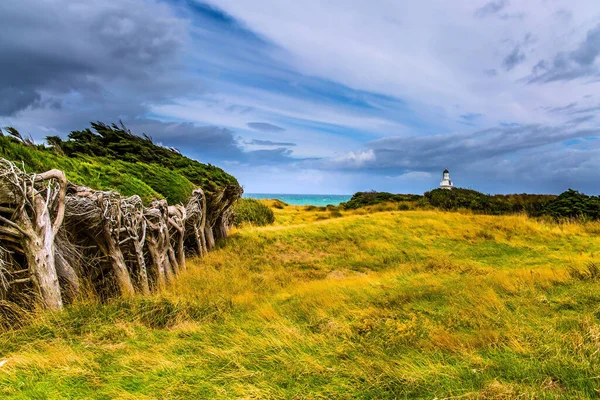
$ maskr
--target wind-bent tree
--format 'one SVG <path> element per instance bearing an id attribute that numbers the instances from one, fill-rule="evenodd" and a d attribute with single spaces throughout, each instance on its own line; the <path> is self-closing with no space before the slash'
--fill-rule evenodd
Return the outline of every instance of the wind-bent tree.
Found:
<path id="1" fill-rule="evenodd" d="M 172 262 L 174 258 L 170 257 L 172 249 L 170 239 L 168 223 L 168 207 L 166 201 L 161 200 L 152 202 L 151 207 L 144 210 L 144 215 L 147 225 L 146 244 L 152 260 L 153 272 L 159 287 L 164 286 L 167 282 L 171 280 L 175 272 Z"/>
<path id="2" fill-rule="evenodd" d="M 130 296 L 134 294 L 134 289 L 121 247 L 121 234 L 127 230 L 127 226 L 123 226 L 123 210 L 121 206 L 122 199 L 120 195 L 114 192 L 108 192 L 96 191 L 86 187 L 76 186 L 70 186 L 66 204 L 67 224 L 70 230 L 77 236 L 87 236 L 101 251 L 109 262 L 121 295 Z"/>
<path id="3" fill-rule="evenodd" d="M 184 243 L 185 239 L 185 231 L 186 211 L 185 207 L 178 205 L 168 207 L 168 221 L 170 230 L 171 246 L 174 251 L 177 265 L 180 270 L 186 270 L 186 263 Z"/>
<path id="4" fill-rule="evenodd" d="M 202 189 L 199 188 L 194 190 L 186 206 L 186 219 L 185 223 L 186 231 L 186 235 L 189 239 L 190 247 L 200 256 L 206 255 L 208 251 L 207 246 L 205 233 L 206 217 L 206 197 Z M 193 232 L 193 238 L 191 235 Z"/>
<path id="5" fill-rule="evenodd" d="M 0 158 L 0 239 L 5 243 L 12 245 L 13 249 L 22 253 L 26 259 L 28 276 L 18 281 L 30 281 L 43 306 L 50 309 L 57 310 L 63 308 L 63 303 L 56 265 L 55 252 L 55 238 L 62 224 L 65 212 L 65 201 L 67 182 L 64 172 L 57 170 L 52 170 L 39 174 L 29 174 L 21 170 L 14 163 Z"/>
<path id="6" fill-rule="evenodd" d="M 123 216 L 120 245 L 129 249 L 129 252 L 133 254 L 135 268 L 132 268 L 137 276 L 138 283 L 142 293 L 147 294 L 150 292 L 149 279 L 144 254 L 144 246 L 146 239 L 146 235 L 147 223 L 144 217 L 144 207 L 141 198 L 136 195 L 121 200 L 121 208 Z"/>

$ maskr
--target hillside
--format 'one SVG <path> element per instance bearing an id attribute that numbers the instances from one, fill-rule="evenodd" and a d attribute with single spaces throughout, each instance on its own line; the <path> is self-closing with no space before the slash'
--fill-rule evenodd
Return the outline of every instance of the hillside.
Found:
<path id="1" fill-rule="evenodd" d="M 7 130 L 5 135 L 0 135 L 0 157 L 24 164 L 27 171 L 40 172 L 55 168 L 65 171 L 68 179 L 75 184 L 84 185 L 99 190 L 116 190 L 124 196 L 138 195 L 147 203 L 156 198 L 166 198 L 170 204 L 184 203 L 189 197 L 194 187 L 201 187 L 208 193 L 229 185 L 240 186 L 236 179 L 219 168 L 208 164 L 204 164 L 181 155 L 177 150 L 158 146 L 148 137 L 137 136 L 122 126 L 93 123 L 91 129 L 71 132 L 66 141 L 56 137 L 49 137 L 47 142 L 53 146 L 36 145 L 24 138 L 15 130 Z"/>
<path id="2" fill-rule="evenodd" d="M 275 226 L 237 229 L 227 242 L 178 277 L 169 288 L 159 294 L 116 300 L 102 305 L 92 301 L 78 303 L 58 314 L 34 313 L 25 329 L 0 334 L 0 395 L 4 398 L 310 398 L 442 398 L 481 399 L 518 398 L 579 399 L 597 397 L 600 355 L 599 288 L 596 254 L 600 248 L 600 223 L 546 223 L 522 216 L 492 216 L 436 211 L 385 211 L 370 213 L 362 209 L 338 213 L 278 205 Z"/>

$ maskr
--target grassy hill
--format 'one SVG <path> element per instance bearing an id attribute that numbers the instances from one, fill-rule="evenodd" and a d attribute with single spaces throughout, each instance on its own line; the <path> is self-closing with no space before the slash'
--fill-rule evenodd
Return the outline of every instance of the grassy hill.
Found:
<path id="1" fill-rule="evenodd" d="M 219 168 L 208 164 L 204 164 L 181 155 L 177 150 L 158 146 L 148 137 L 136 136 L 123 126 L 94 123 L 91 129 L 72 132 L 66 141 L 54 136 L 47 139 L 52 146 L 35 145 L 13 130 L 8 130 L 6 135 L 0 135 L 0 157 L 23 164 L 28 171 L 39 172 L 54 168 L 63 170 L 71 182 L 91 187 L 100 190 L 116 190 L 126 196 L 137 194 L 147 203 L 156 198 L 166 198 L 170 204 L 184 203 L 197 185 L 209 193 L 218 187 L 229 185 L 239 185 L 236 179 Z"/>
<path id="2" fill-rule="evenodd" d="M 77 304 L 58 314 L 34 313 L 24 328 L 0 334 L 0 397 L 5 398 L 273 398 L 442 398 L 481 399 L 544 398 L 579 399 L 596 397 L 600 372 L 599 274 L 593 264 L 600 249 L 600 223 L 544 223 L 522 216 L 493 216 L 434 211 L 382 211 L 375 214 L 363 209 L 338 212 L 278 205 L 275 226 L 237 229 L 227 242 L 178 277 L 174 284 L 159 295 L 114 301 L 103 305 L 93 301 Z"/>

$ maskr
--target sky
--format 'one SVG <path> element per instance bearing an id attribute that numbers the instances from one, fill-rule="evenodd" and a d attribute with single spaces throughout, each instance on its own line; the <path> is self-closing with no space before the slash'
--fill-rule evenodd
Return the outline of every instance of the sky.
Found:
<path id="1" fill-rule="evenodd" d="M 600 119 L 600 3 L 596 0 L 432 0 L 410 1 L 388 0 L 110 0 L 21 0 L 0 2 L 0 55 L 0 126 L 12 126 L 41 143 L 47 135 L 66 136 L 70 131 L 87 128 L 90 121 L 115 122 L 122 120 L 133 132 L 149 134 L 157 144 L 178 148 L 184 155 L 219 166 L 238 178 L 247 193 L 350 194 L 357 191 L 375 190 L 399 193 L 420 193 L 438 187 L 444 167 L 449 169 L 455 185 L 490 193 L 559 193 L 569 188 L 600 195 Z"/>

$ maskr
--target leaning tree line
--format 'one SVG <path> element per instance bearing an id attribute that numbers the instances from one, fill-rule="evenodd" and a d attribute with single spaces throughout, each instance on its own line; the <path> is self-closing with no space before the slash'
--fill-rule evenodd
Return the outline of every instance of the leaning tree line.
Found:
<path id="1" fill-rule="evenodd" d="M 62 171 L 53 170 L 38 174 L 27 173 L 10 161 L 0 159 L 0 300 L 25 305 L 41 304 L 45 308 L 57 310 L 80 294 L 83 287 L 90 288 L 102 298 L 133 295 L 137 292 L 147 294 L 165 285 L 178 273 L 186 269 L 186 254 L 204 255 L 214 247 L 216 240 L 224 238 L 233 219 L 233 205 L 243 192 L 239 186 L 228 186 L 206 196 L 201 188 L 195 189 L 186 205 L 168 205 L 165 200 L 156 200 L 146 208 L 139 196 L 124 197 L 113 191 L 100 191 L 69 183 Z"/>

